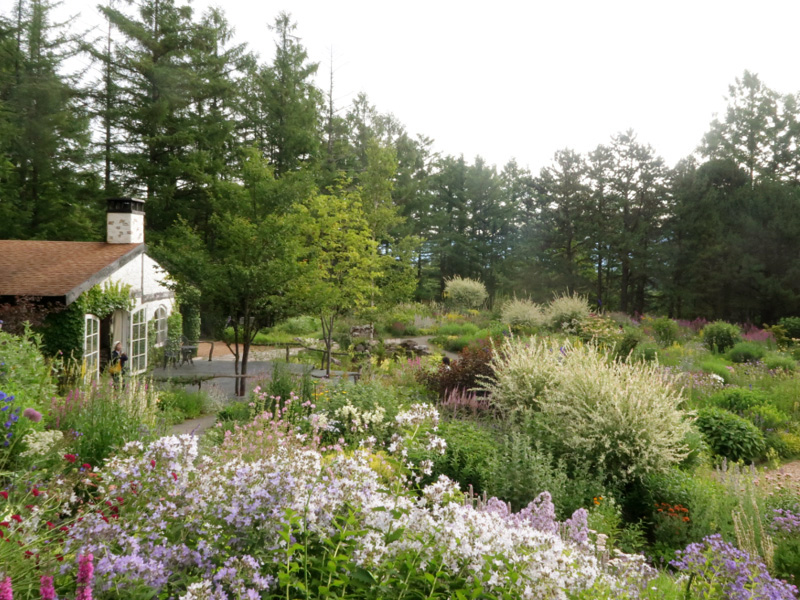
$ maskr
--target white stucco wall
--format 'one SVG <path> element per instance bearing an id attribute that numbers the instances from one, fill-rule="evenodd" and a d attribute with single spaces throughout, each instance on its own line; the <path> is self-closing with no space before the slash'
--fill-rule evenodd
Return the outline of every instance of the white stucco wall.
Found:
<path id="1" fill-rule="evenodd" d="M 107 213 L 107 243 L 142 243 L 144 240 L 144 215 L 135 213 Z"/>
<path id="2" fill-rule="evenodd" d="M 145 322 L 151 321 L 160 307 L 164 307 L 169 315 L 175 310 L 175 302 L 174 293 L 164 284 L 167 275 L 152 258 L 143 253 L 136 257 L 99 283 L 101 288 L 110 283 L 122 283 L 130 286 L 134 306 L 131 311 L 117 311 L 113 314 L 111 325 L 114 340 L 120 340 L 125 351 L 130 353 L 131 315 L 141 309 L 145 309 Z"/>

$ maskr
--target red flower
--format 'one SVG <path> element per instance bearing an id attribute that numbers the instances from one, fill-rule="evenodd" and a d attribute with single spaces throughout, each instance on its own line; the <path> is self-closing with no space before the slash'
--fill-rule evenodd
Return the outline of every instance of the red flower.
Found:
<path id="1" fill-rule="evenodd" d="M 9 496 L 8 492 L 6 491 L 0 491 L 0 496 L 7 500 Z"/>
<path id="2" fill-rule="evenodd" d="M 22 522 L 22 519 L 20 515 L 18 514 L 14 515 L 12 515 L 11 519 L 16 521 L 20 523 Z"/>
<path id="3" fill-rule="evenodd" d="M 11 524 L 7 521 L 3 521 L 1 522 L 0 523 L 0 527 L 9 527 L 10 525 Z"/>
<path id="4" fill-rule="evenodd" d="M 52 522 L 48 521 L 46 523 L 49 529 L 51 529 L 55 527 L 55 526 Z"/>
<path id="5" fill-rule="evenodd" d="M 82 468 L 90 471 L 92 468 L 90 464 L 88 463 L 83 463 L 82 466 Z"/>
<path id="6" fill-rule="evenodd" d="M 64 459 L 71 463 L 75 463 L 78 457 L 74 454 L 64 454 Z"/>
<path id="7" fill-rule="evenodd" d="M 178 479 L 178 477 L 176 473 L 174 472 L 170 473 L 172 474 L 174 480 L 177 481 Z"/>
<path id="8" fill-rule="evenodd" d="M 34 506 L 33 504 L 28 504 L 24 506 L 26 507 L 25 508 L 29 510 L 33 510 Z"/>
<path id="9" fill-rule="evenodd" d="M 153 459 L 151 459 L 150 463 L 152 468 L 155 468 L 156 464 L 156 461 Z"/>
<path id="10" fill-rule="evenodd" d="M 67 526 L 62 526 L 58 529 L 61 531 L 62 531 L 66 532 L 70 530 L 69 529 Z"/>
<path id="11" fill-rule="evenodd" d="M 34 497 L 38 497 L 40 494 L 39 490 L 38 489 L 34 487 L 31 493 Z"/>

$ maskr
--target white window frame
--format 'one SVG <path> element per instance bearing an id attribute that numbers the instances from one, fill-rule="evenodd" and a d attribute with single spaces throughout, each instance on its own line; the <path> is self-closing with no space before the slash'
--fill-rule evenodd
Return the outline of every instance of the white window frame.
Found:
<path id="1" fill-rule="evenodd" d="M 154 314 L 156 337 L 155 347 L 160 347 L 165 345 L 168 338 L 167 317 L 168 315 L 166 307 L 160 305 Z"/>
<path id="2" fill-rule="evenodd" d="M 94 315 L 90 314 L 85 314 L 84 319 L 84 333 L 83 356 L 83 361 L 85 368 L 85 377 L 86 381 L 98 378 L 99 374 L 100 332 L 100 319 Z"/>
<path id="3" fill-rule="evenodd" d="M 130 318 L 129 363 L 129 369 L 131 374 L 137 374 L 145 371 L 147 367 L 147 329 L 146 308 L 143 307 L 131 313 Z"/>

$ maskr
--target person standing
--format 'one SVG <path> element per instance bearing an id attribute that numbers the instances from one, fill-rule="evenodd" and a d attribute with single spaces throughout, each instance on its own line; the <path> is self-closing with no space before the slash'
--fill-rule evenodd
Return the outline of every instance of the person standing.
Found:
<path id="1" fill-rule="evenodd" d="M 112 376 L 115 386 L 120 380 L 122 375 L 125 371 L 125 364 L 128 359 L 127 355 L 123 352 L 121 341 L 115 341 L 111 355 L 111 359 L 108 371 Z"/>

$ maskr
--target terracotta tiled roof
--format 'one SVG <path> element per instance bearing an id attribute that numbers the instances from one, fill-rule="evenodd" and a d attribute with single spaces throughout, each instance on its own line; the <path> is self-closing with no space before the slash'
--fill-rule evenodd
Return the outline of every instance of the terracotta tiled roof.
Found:
<path id="1" fill-rule="evenodd" d="M 144 244 L 110 244 L 103 242 L 79 242 L 0 240 L 0 296 L 23 295 L 50 297 L 64 297 L 69 304 L 83 291 L 92 286 L 94 281 L 106 276 L 145 250 Z"/>

